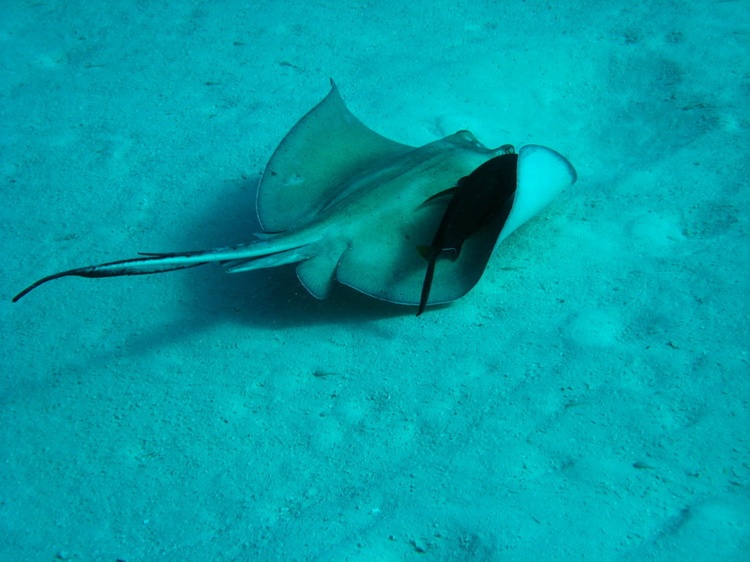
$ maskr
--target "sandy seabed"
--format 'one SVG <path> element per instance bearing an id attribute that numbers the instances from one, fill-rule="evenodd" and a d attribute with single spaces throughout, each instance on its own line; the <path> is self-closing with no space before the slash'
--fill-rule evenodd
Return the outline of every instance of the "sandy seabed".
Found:
<path id="1" fill-rule="evenodd" d="M 2 227 L 0 389 L 0 560 L 454 560 L 741 561 L 750 553 L 749 278 L 750 19 L 745 1 L 649 2 L 431 1 L 403 2 L 6 2 L 0 27 Z M 497 249 L 480 283 L 467 297 L 415 319 L 413 309 L 372 300 L 342 287 L 324 302 L 307 294 L 290 267 L 230 276 L 215 268 L 106 280 L 60 279 L 13 305 L 9 298 L 40 275 L 134 255 L 138 251 L 187 250 L 246 242 L 255 230 L 254 195 L 263 166 L 286 131 L 326 93 L 333 76 L 350 108 L 366 125 L 397 141 L 418 146 L 466 127 L 487 145 L 540 143 L 564 153 L 577 168 L 580 181 Z"/>

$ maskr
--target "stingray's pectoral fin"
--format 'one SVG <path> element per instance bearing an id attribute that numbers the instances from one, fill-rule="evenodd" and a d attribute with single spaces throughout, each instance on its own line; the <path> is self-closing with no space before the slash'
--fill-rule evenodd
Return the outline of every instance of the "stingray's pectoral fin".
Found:
<path id="1" fill-rule="evenodd" d="M 196 262 L 179 264 L 171 263 L 164 263 L 166 255 L 160 254 L 143 254 L 149 257 L 124 260 L 65 271 L 44 277 L 29 286 L 13 297 L 12 301 L 16 302 L 37 287 L 50 281 L 64 277 L 73 276 L 92 278 L 112 277 L 119 276 L 149 274 L 178 270 L 203 265 L 208 262 Z"/>

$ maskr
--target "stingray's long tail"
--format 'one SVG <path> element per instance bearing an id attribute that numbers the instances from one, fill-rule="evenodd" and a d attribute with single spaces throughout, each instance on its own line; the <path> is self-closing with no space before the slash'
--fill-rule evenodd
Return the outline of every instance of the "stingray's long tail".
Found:
<path id="1" fill-rule="evenodd" d="M 255 243 L 203 251 L 164 254 L 144 253 L 142 257 L 105 263 L 61 272 L 47 276 L 30 285 L 15 296 L 11 301 L 16 302 L 38 286 L 62 277 L 73 276 L 92 278 L 153 274 L 200 266 L 208 263 L 221 262 L 230 273 L 299 262 L 312 256 L 309 244 L 294 243 L 290 240 L 285 242 L 283 238 L 269 238 Z"/>

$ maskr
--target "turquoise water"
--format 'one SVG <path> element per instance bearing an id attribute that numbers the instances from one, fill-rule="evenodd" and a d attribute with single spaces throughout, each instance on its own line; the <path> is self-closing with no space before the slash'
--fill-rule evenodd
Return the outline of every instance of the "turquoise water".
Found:
<path id="1" fill-rule="evenodd" d="M 231 2 L 7 3 L 0 23 L 1 167 L 3 179 L 2 355 L 0 381 L 0 560 L 745 560 L 750 549 L 750 485 L 748 332 L 750 77 L 746 2 L 596 4 L 528 2 Z M 326 301 L 308 295 L 290 266 L 229 276 L 212 266 L 154 276 L 54 281 L 14 304 L 9 299 L 33 280 L 58 271 L 153 252 L 190 250 L 248 242 L 259 228 L 253 204 L 263 166 L 290 127 L 327 93 L 333 77 L 352 112 L 371 128 L 399 142 L 419 146 L 467 127 L 487 146 L 541 144 L 560 150 L 575 165 L 580 180 L 496 250 L 481 281 L 466 297 L 414 318 L 414 309 L 378 301 L 339 286 Z"/>

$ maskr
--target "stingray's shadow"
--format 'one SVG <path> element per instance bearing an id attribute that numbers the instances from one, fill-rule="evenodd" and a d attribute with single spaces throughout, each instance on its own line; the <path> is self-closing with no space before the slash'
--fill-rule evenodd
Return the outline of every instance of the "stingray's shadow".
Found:
<path id="1" fill-rule="evenodd" d="M 96 357 L 88 355 L 77 368 L 87 372 L 93 364 L 109 364 L 113 354 L 141 355 L 195 338 L 195 334 L 204 333 L 221 324 L 236 324 L 240 332 L 243 326 L 259 326 L 271 332 L 306 325 L 361 325 L 375 320 L 414 314 L 416 308 L 401 306 L 371 298 L 343 286 L 337 286 L 327 300 L 317 300 L 307 292 L 296 277 L 294 265 L 228 275 L 222 268 L 210 265 L 163 274 L 174 277 L 175 292 L 169 292 L 169 297 L 178 301 L 181 313 L 149 319 L 147 328 L 134 335 L 123 334 L 121 343 Z M 224 182 L 222 189 L 214 189 L 218 194 L 213 205 L 205 205 L 202 212 L 196 212 L 194 222 L 184 230 L 184 248 L 207 248 L 224 246 L 252 241 L 253 233 L 261 230 L 255 214 L 255 200 L 259 179 Z M 75 370 L 75 365 L 68 365 L 69 369 Z"/>
<path id="2" fill-rule="evenodd" d="M 319 300 L 308 293 L 297 278 L 294 265 L 227 275 L 220 267 L 209 265 L 185 271 L 179 278 L 182 300 L 197 305 L 185 314 L 196 313 L 214 320 L 231 321 L 276 329 L 304 325 L 359 323 L 383 318 L 415 314 L 415 309 L 373 299 L 337 283 L 329 299 Z M 211 233 L 198 241 L 198 246 L 208 248 L 248 242 L 254 239 L 253 233 L 261 231 L 255 210 L 255 200 L 260 178 L 225 182 L 222 196 L 215 198 L 214 203 L 195 216 L 194 224 L 184 231 L 185 249 L 196 245 L 196 233 Z"/>

